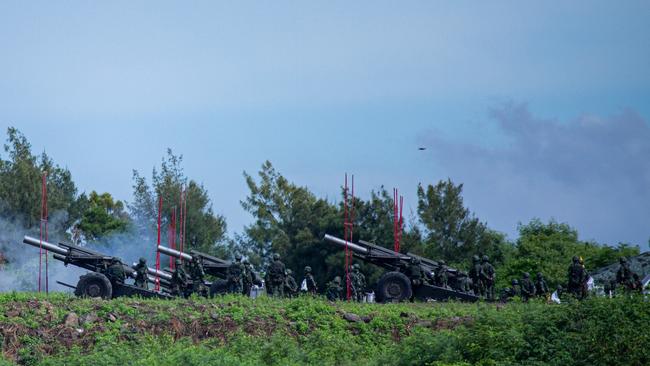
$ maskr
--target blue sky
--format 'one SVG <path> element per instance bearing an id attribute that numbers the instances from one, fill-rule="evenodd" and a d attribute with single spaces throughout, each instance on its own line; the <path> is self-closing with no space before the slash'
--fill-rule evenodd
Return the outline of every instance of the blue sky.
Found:
<path id="1" fill-rule="evenodd" d="M 493 227 L 515 237 L 517 223 L 536 217 L 566 221 L 578 228 L 582 238 L 611 243 L 623 241 L 646 245 L 650 236 L 650 122 L 650 5 L 647 1 L 605 2 L 473 2 L 455 1 L 201 2 L 8 2 L 0 2 L 0 128 L 15 126 L 25 133 L 37 151 L 45 150 L 59 163 L 68 166 L 81 190 L 107 191 L 122 199 L 130 200 L 132 168 L 148 174 L 169 147 L 185 156 L 186 173 L 209 189 L 215 210 L 227 217 L 231 234 L 251 220 L 238 203 L 247 194 L 241 172 L 254 172 L 268 158 L 288 178 L 321 196 L 336 197 L 344 172 L 356 173 L 358 190 L 364 195 L 381 185 L 400 188 L 406 196 L 407 210 L 414 210 L 416 184 L 448 178 L 465 183 L 466 204 Z"/>

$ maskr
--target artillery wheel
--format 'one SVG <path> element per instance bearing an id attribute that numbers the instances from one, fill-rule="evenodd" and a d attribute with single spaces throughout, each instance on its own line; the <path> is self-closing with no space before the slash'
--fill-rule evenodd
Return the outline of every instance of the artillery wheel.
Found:
<path id="1" fill-rule="evenodd" d="M 405 274 L 398 272 L 388 272 L 381 277 L 377 286 L 377 300 L 380 302 L 399 302 L 408 300 L 412 297 L 413 293 L 410 279 Z"/>
<path id="2" fill-rule="evenodd" d="M 219 295 L 223 295 L 227 293 L 228 291 L 228 282 L 224 280 L 220 279 L 216 279 L 212 284 L 209 291 L 210 297 L 214 297 Z"/>
<path id="3" fill-rule="evenodd" d="M 111 299 L 113 290 L 110 282 L 106 276 L 100 273 L 91 272 L 80 277 L 80 278 L 75 291 L 75 295 L 80 297 Z"/>

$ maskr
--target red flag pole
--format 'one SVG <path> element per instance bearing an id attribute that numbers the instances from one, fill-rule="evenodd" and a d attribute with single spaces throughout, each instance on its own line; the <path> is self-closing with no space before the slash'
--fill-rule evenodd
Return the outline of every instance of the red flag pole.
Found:
<path id="1" fill-rule="evenodd" d="M 157 237 L 156 260 L 156 270 L 160 272 L 160 252 L 157 250 L 161 243 L 161 235 L 162 201 L 162 196 L 160 196 L 159 199 L 158 211 L 157 230 Z M 155 290 L 160 292 L 160 278 L 156 274 L 155 283 Z"/>

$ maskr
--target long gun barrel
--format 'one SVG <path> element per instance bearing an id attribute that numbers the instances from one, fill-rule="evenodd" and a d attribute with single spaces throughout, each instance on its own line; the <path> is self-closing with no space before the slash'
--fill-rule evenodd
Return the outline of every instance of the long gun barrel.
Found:
<path id="1" fill-rule="evenodd" d="M 25 235 L 23 243 L 39 248 L 43 247 L 42 248 L 46 250 L 62 256 L 68 255 L 68 250 L 60 247 L 57 245 L 31 237 Z"/>
<path id="2" fill-rule="evenodd" d="M 411 260 L 410 256 L 399 253 L 389 249 L 365 242 L 360 242 L 359 244 L 353 243 L 327 234 L 323 237 L 325 241 L 339 246 L 343 248 L 347 247 L 358 255 L 363 257 L 372 255 L 387 258 L 402 260 Z"/>
<path id="3" fill-rule="evenodd" d="M 158 251 L 163 254 L 190 262 L 194 261 L 194 258 L 190 255 L 186 253 L 183 253 L 174 249 L 169 248 L 164 246 L 158 246 Z"/>
<path id="4" fill-rule="evenodd" d="M 327 234 L 324 236 L 324 240 L 333 244 L 335 244 L 342 247 L 347 247 L 358 254 L 365 255 L 369 254 L 369 249 L 363 247 L 359 245 L 355 244 L 351 242 L 346 242 L 346 241 L 336 237 Z"/>

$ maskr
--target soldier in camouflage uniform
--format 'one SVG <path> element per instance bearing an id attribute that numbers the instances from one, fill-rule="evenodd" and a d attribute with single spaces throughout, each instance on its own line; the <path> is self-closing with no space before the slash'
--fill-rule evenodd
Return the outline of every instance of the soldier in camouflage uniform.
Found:
<path id="1" fill-rule="evenodd" d="M 140 258 L 138 264 L 134 268 L 136 274 L 135 281 L 134 285 L 139 288 L 148 289 L 148 268 L 147 263 L 145 258 Z"/>
<path id="2" fill-rule="evenodd" d="M 285 276 L 284 292 L 286 297 L 293 298 L 297 294 L 298 290 L 298 286 L 293 275 L 293 271 L 290 269 L 286 269 Z"/>
<path id="3" fill-rule="evenodd" d="M 436 272 L 435 279 L 435 285 L 439 287 L 446 288 L 448 288 L 448 275 L 447 271 L 446 262 L 442 260 L 439 261 L 439 266 Z"/>
<path id="4" fill-rule="evenodd" d="M 175 268 L 172 273 L 171 284 L 171 294 L 174 296 L 180 296 L 185 297 L 187 288 L 188 287 L 189 279 L 182 262 L 180 259 L 176 259 L 175 264 Z"/>
<path id="5" fill-rule="evenodd" d="M 414 257 L 411 258 L 411 262 L 406 269 L 406 275 L 410 278 L 413 285 L 415 287 L 419 286 L 423 284 L 423 275 L 421 266 L 421 262 L 419 258 Z"/>
<path id="6" fill-rule="evenodd" d="M 192 292 L 197 294 L 201 296 L 207 297 L 208 293 L 208 289 L 205 283 L 205 272 L 203 266 L 203 259 L 197 256 L 194 261 L 190 262 L 190 266 L 189 270 L 192 281 Z"/>
<path id="7" fill-rule="evenodd" d="M 336 276 L 333 281 L 329 282 L 327 286 L 326 292 L 326 296 L 329 301 L 340 301 L 341 299 L 341 294 L 342 290 L 341 283 L 341 278 L 338 276 Z"/>
<path id="8" fill-rule="evenodd" d="M 303 281 L 305 285 L 304 287 L 306 287 L 306 292 L 309 294 L 316 295 L 318 288 L 316 282 L 312 273 L 312 268 L 309 266 L 304 267 L 305 277 Z"/>
<path id="9" fill-rule="evenodd" d="M 494 300 L 495 298 L 494 290 L 495 278 L 495 270 L 489 261 L 489 257 L 485 254 L 482 259 L 481 272 L 481 281 L 485 294 L 486 300 Z"/>
<path id="10" fill-rule="evenodd" d="M 538 272 L 536 278 L 535 287 L 537 296 L 539 297 L 546 298 L 548 297 L 550 292 L 547 284 L 541 272 Z"/>
<path id="11" fill-rule="evenodd" d="M 284 263 L 280 261 L 280 257 L 279 254 L 273 254 L 273 262 L 269 266 L 267 273 L 268 273 L 269 286 L 270 294 L 275 297 L 284 297 L 285 272 L 286 270 Z"/>
<path id="12" fill-rule="evenodd" d="M 120 284 L 124 284 L 126 278 L 126 274 L 124 270 L 123 264 L 121 262 L 118 258 L 111 258 L 110 263 L 106 270 L 106 275 L 109 280 L 113 285 Z"/>
<path id="13" fill-rule="evenodd" d="M 629 292 L 634 289 L 635 285 L 633 275 L 634 275 L 627 262 L 627 258 L 623 257 L 619 259 L 620 265 L 616 275 L 616 280 L 617 284 L 624 286 L 625 290 Z"/>
<path id="14" fill-rule="evenodd" d="M 250 296 L 254 280 L 255 280 L 256 275 L 253 270 L 252 266 L 249 261 L 247 259 L 243 260 L 244 268 L 245 270 L 243 278 L 243 294 L 246 296 Z"/>
<path id="15" fill-rule="evenodd" d="M 530 274 L 527 272 L 523 274 L 523 278 L 521 282 L 521 294 L 522 300 L 527 303 L 529 299 L 535 296 L 536 292 L 535 286 L 533 282 L 532 282 L 530 278 Z"/>
<path id="16" fill-rule="evenodd" d="M 226 279 L 228 283 L 228 292 L 232 294 L 243 294 L 243 278 L 245 273 L 245 269 L 243 264 L 241 262 L 242 256 L 238 254 L 235 257 L 235 261 L 231 263 L 227 270 L 227 277 Z"/>
<path id="17" fill-rule="evenodd" d="M 585 269 L 580 263 L 580 257 L 574 256 L 571 264 L 568 270 L 568 292 L 574 296 L 578 299 L 583 299 L 583 287 L 586 280 L 587 275 Z"/>
<path id="18" fill-rule="evenodd" d="M 366 279 L 364 274 L 360 270 L 360 266 L 357 262 L 353 266 L 353 281 L 352 285 L 354 289 L 355 299 L 358 302 L 363 302 L 365 295 Z"/>
<path id="19" fill-rule="evenodd" d="M 482 287 L 481 276 L 482 271 L 481 260 L 478 255 L 473 255 L 473 264 L 471 270 L 470 268 L 469 276 L 472 281 L 473 288 L 475 296 L 484 296 L 484 292 Z"/>
<path id="20" fill-rule="evenodd" d="M 516 278 L 511 281 L 511 287 L 508 287 L 502 290 L 500 297 L 500 301 L 504 303 L 509 301 L 510 299 L 520 295 L 520 287 L 519 282 Z"/>

